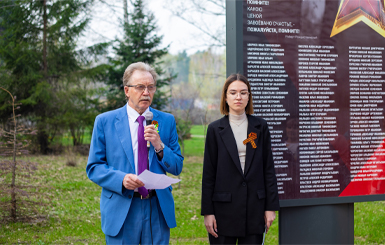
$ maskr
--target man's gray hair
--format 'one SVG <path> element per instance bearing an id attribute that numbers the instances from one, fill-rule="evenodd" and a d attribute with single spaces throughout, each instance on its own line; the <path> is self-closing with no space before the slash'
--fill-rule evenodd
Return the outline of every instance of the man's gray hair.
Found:
<path id="1" fill-rule="evenodd" d="M 128 66 L 125 71 L 123 77 L 123 86 L 129 85 L 132 82 L 130 81 L 133 73 L 137 70 L 141 71 L 145 71 L 149 72 L 152 76 L 156 86 L 156 80 L 157 82 L 158 75 L 155 70 L 155 69 L 146 63 L 142 62 L 136 62 L 138 63 L 133 63 Z"/>

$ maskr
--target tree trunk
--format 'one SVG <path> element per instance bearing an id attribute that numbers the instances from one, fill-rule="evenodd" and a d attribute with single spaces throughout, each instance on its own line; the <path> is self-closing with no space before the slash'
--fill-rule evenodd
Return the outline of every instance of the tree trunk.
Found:
<path id="1" fill-rule="evenodd" d="M 43 41 L 43 48 L 42 52 L 43 64 L 43 68 L 44 78 L 47 79 L 48 72 L 47 61 L 47 11 L 46 0 L 43 0 Z"/>
<path id="2" fill-rule="evenodd" d="M 13 134 L 14 138 L 13 143 L 13 158 L 12 173 L 11 192 L 11 217 L 14 223 L 15 221 L 16 223 L 16 214 L 17 210 L 16 201 L 16 189 L 15 185 L 16 179 L 16 161 L 17 141 L 17 137 L 16 139 L 17 131 L 17 124 L 15 116 L 15 108 L 14 99 L 12 96 L 13 102 L 12 104 L 13 108 L 13 113 L 14 127 Z"/>
<path id="3" fill-rule="evenodd" d="M 80 128 L 77 128 L 77 126 L 70 126 L 70 131 L 73 141 L 73 146 L 77 146 L 82 144 L 83 143 L 82 140 L 82 136 L 81 138 L 82 133 Z"/>
<path id="4" fill-rule="evenodd" d="M 184 139 L 181 139 L 182 149 L 182 156 L 184 156 Z M 182 188 L 181 187 L 180 180 L 178 183 L 178 189 Z M 180 175 L 178 175 L 178 179 L 180 179 Z"/>
<path id="5" fill-rule="evenodd" d="M 125 25 L 128 24 L 128 7 L 127 0 L 123 0 L 123 5 L 124 19 L 123 18 L 124 22 Z"/>
<path id="6" fill-rule="evenodd" d="M 48 140 L 48 136 L 45 130 L 43 125 L 41 125 L 38 127 L 37 140 L 38 138 L 38 143 L 40 147 L 40 152 L 45 155 L 46 154 L 48 154 L 48 148 L 49 144 Z M 42 124 L 44 123 L 39 123 Z"/>
<path id="7" fill-rule="evenodd" d="M 43 0 L 43 41 L 42 39 L 43 45 L 42 55 L 43 65 L 43 71 L 44 79 L 46 80 L 48 76 L 47 52 L 47 4 L 47 0 Z M 45 131 L 44 126 L 40 125 L 38 128 L 38 135 L 37 135 L 40 148 L 40 152 L 43 154 L 47 154 L 48 152 L 48 137 Z M 44 112 L 44 108 L 39 108 L 39 110 Z"/>
<path id="8" fill-rule="evenodd" d="M 16 172 L 16 161 L 13 161 L 12 168 L 12 175 L 11 192 L 11 217 L 14 223 L 15 221 L 16 223 L 16 214 L 17 210 L 16 201 L 16 192 L 15 188 Z"/>
<path id="9" fill-rule="evenodd" d="M 184 143 L 184 139 L 183 138 L 179 141 L 181 141 L 182 155 L 183 157 L 184 155 L 185 150 Z"/>

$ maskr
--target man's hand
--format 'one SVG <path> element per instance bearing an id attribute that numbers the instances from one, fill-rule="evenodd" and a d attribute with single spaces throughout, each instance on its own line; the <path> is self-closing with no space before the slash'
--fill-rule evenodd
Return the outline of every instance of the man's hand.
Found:
<path id="1" fill-rule="evenodd" d="M 275 211 L 265 211 L 264 220 L 265 218 L 266 230 L 266 235 L 270 227 L 275 219 L 276 216 Z"/>
<path id="2" fill-rule="evenodd" d="M 123 180 L 123 185 L 126 189 L 133 190 L 140 187 L 144 186 L 144 183 L 138 179 L 138 176 L 134 174 L 126 174 Z"/>
<path id="3" fill-rule="evenodd" d="M 156 150 L 161 148 L 161 139 L 154 125 L 147 125 L 144 130 L 144 136 L 146 141 L 150 141 Z"/>
<path id="4" fill-rule="evenodd" d="M 217 233 L 217 227 L 216 220 L 214 215 L 204 215 L 204 222 L 206 229 L 208 232 L 209 233 L 216 238 L 218 237 Z"/>

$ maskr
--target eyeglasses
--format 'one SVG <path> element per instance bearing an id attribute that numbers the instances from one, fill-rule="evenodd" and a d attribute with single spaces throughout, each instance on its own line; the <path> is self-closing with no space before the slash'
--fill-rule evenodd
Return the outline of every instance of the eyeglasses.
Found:
<path id="1" fill-rule="evenodd" d="M 245 91 L 241 91 L 239 92 L 231 90 L 231 92 L 230 90 L 227 94 L 229 97 L 234 99 L 238 97 L 239 94 L 241 98 L 248 98 L 249 94 L 249 92 L 244 90 Z"/>
<path id="2" fill-rule="evenodd" d="M 128 87 L 134 87 L 137 92 L 143 93 L 146 88 L 147 88 L 148 92 L 152 93 L 155 92 L 156 88 L 156 86 L 154 85 L 150 85 L 146 86 L 142 84 L 138 84 L 136 85 L 125 85 Z"/>

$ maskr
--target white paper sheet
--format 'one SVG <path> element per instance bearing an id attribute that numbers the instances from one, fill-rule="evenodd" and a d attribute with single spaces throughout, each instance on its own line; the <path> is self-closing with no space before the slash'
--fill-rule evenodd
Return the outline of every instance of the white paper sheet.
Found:
<path id="1" fill-rule="evenodd" d="M 144 187 L 148 189 L 164 189 L 171 185 L 172 184 L 177 183 L 181 180 L 179 179 L 175 179 L 163 174 L 158 174 L 145 170 L 138 177 L 138 179 L 142 181 L 145 185 Z"/>

